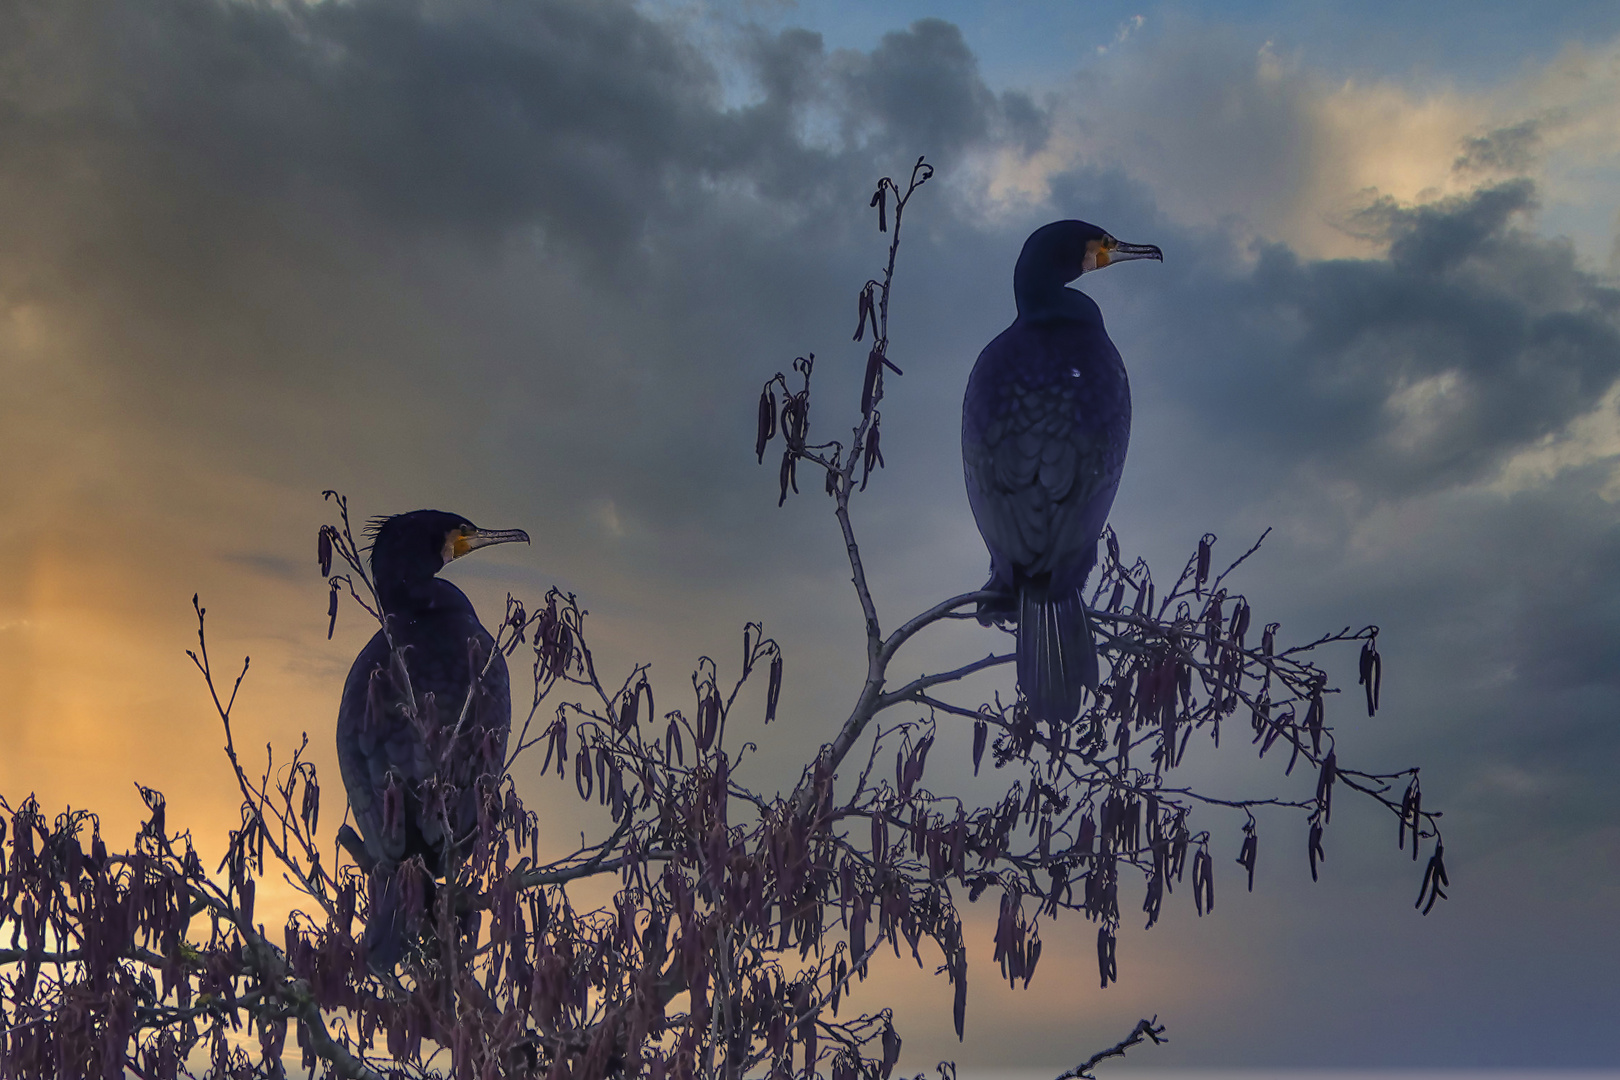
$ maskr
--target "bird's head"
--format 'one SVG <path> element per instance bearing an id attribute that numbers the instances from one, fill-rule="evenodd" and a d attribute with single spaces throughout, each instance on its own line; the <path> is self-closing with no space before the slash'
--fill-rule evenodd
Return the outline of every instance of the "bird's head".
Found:
<path id="1" fill-rule="evenodd" d="M 429 579 L 451 561 L 481 547 L 516 541 L 530 542 L 528 534 L 522 530 L 482 530 L 460 515 L 434 510 L 419 510 L 376 520 L 371 527 L 372 540 L 370 562 L 374 578 L 381 589 L 388 582 L 414 582 Z"/>
<path id="2" fill-rule="evenodd" d="M 1025 300 L 1043 302 L 1054 296 L 1068 283 L 1085 274 L 1119 262 L 1144 259 L 1163 260 L 1162 250 L 1156 245 L 1124 243 L 1094 224 L 1077 220 L 1064 220 L 1047 224 L 1034 231 L 1025 242 L 1015 270 L 1015 290 L 1023 310 Z"/>

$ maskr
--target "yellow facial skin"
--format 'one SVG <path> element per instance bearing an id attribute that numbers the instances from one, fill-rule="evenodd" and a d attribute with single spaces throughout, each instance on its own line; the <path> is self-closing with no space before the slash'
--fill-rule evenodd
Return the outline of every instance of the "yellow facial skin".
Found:
<path id="1" fill-rule="evenodd" d="M 471 551 L 470 541 L 477 532 L 471 525 L 465 525 L 451 531 L 447 534 L 442 554 L 445 564 Z"/>
<path id="2" fill-rule="evenodd" d="M 1108 266 L 1111 260 L 1111 252 L 1119 242 L 1110 236 L 1105 236 L 1099 240 L 1091 240 L 1087 242 L 1087 249 L 1083 264 L 1084 272 L 1090 272 Z"/>

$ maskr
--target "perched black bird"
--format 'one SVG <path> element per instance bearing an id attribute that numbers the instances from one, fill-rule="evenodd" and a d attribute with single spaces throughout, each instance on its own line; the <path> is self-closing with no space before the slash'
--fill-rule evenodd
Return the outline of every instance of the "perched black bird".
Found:
<path id="1" fill-rule="evenodd" d="M 432 880 L 449 871 L 454 849 L 477 828 L 479 778 L 502 775 L 510 727 L 510 692 L 507 665 L 463 592 L 435 575 L 452 560 L 482 546 L 530 539 L 523 530 L 482 531 L 457 514 L 420 510 L 383 519 L 375 527 L 369 562 L 385 624 L 356 658 L 345 684 L 337 726 L 338 757 L 350 805 L 364 839 L 345 824 L 339 838 L 372 877 L 374 902 L 364 938 L 372 966 L 390 972 L 403 954 L 409 924 L 422 913 L 433 892 Z M 428 874 L 419 891 L 402 880 L 400 865 L 418 855 Z"/>
<path id="2" fill-rule="evenodd" d="M 1096 644 L 1080 592 L 1096 559 L 1096 544 L 1117 491 L 1130 435 L 1130 389 L 1120 355 L 1106 334 L 1099 308 L 1089 296 L 1064 286 L 1086 272 L 1120 261 L 1163 258 L 1158 246 L 1121 243 L 1095 225 L 1070 219 L 1042 226 L 1027 239 L 1013 274 L 1018 318 L 981 352 L 969 379 L 963 410 L 963 456 L 968 497 L 993 563 L 985 589 L 1003 593 L 1006 599 L 980 605 L 979 620 L 1017 619 L 1017 679 L 1035 719 L 1066 722 L 1078 716 L 1085 688 L 1095 690 L 1099 679 Z"/>

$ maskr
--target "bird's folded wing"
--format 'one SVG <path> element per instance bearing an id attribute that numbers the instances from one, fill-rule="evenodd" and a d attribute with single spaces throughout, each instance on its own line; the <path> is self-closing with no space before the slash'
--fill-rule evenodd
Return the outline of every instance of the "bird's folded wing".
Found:
<path id="1" fill-rule="evenodd" d="M 1042 574 L 1066 566 L 1083 556 L 1086 545 L 1095 543 L 1095 535 L 1082 535 L 1088 508 L 1110 483 L 1101 446 L 1058 408 L 1036 408 L 988 426 L 984 441 L 964 440 L 964 464 L 979 524 L 988 544 L 1026 575 Z"/>

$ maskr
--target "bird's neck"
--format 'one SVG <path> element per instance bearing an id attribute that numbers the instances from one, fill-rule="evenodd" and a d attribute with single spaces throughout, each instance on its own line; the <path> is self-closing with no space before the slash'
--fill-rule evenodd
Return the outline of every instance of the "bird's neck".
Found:
<path id="1" fill-rule="evenodd" d="M 447 581 L 431 576 L 423 577 L 396 578 L 390 581 L 378 583 L 378 598 L 385 616 L 410 619 L 436 612 L 470 610 L 470 603 L 460 589 Z"/>
<path id="2" fill-rule="evenodd" d="M 1050 319 L 1060 319 L 1086 322 L 1101 321 L 1100 309 L 1090 297 L 1051 279 L 1026 282 L 1015 281 L 1015 295 L 1019 320 L 1027 321 Z"/>

